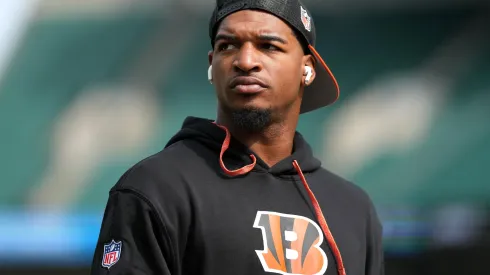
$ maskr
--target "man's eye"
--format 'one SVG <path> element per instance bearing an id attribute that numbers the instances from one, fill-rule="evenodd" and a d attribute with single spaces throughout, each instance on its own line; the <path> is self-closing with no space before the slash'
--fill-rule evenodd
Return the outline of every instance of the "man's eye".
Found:
<path id="1" fill-rule="evenodd" d="M 273 51 L 279 50 L 279 48 L 272 44 L 268 43 L 264 43 L 262 46 L 263 49 Z"/>
<path id="2" fill-rule="evenodd" d="M 218 48 L 219 51 L 230 50 L 234 48 L 234 45 L 227 43 L 223 43 L 219 45 Z"/>

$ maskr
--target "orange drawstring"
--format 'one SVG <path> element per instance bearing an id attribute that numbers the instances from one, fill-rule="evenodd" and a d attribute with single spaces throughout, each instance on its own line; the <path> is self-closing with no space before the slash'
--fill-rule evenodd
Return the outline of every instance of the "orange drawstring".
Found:
<path id="1" fill-rule="evenodd" d="M 320 206 L 314 194 L 310 188 L 303 173 L 302 172 L 298 163 L 295 159 L 292 163 L 299 175 L 304 186 L 308 193 L 310 199 L 314 207 L 317 219 L 319 222 L 323 232 L 327 239 L 329 245 L 334 255 L 336 262 L 337 262 L 338 272 L 339 275 L 346 275 L 346 274 L 341 254 L 339 249 L 329 228 Z"/>
<path id="2" fill-rule="evenodd" d="M 315 210 L 316 217 L 320 224 L 320 226 L 327 239 L 327 241 L 334 255 L 335 259 L 337 263 L 338 271 L 338 275 L 346 275 L 344 266 L 340 251 L 328 226 L 319 204 L 317 200 L 309 186 L 304 175 L 301 170 L 300 166 L 295 159 L 292 163 L 294 167 L 299 175 L 312 203 Z M 222 158 L 224 153 L 229 147 L 231 137 L 228 129 L 224 126 L 219 125 L 214 122 L 216 125 L 225 131 L 226 135 L 221 148 L 219 162 L 222 169 L 227 175 L 232 176 L 242 175 L 247 173 L 251 171 L 256 164 L 256 159 L 255 155 L 251 154 L 250 157 L 252 159 L 252 163 L 235 170 L 228 170 L 225 165 Z"/>
<path id="3" fill-rule="evenodd" d="M 251 154 L 250 157 L 252 159 L 252 163 L 250 164 L 235 170 L 231 170 L 227 169 L 222 159 L 225 152 L 228 149 L 231 137 L 229 131 L 226 127 L 219 125 L 215 123 L 215 124 L 226 132 L 226 136 L 223 142 L 222 147 L 220 153 L 220 157 L 219 162 L 222 169 L 227 175 L 231 176 L 235 176 L 245 174 L 249 172 L 253 169 L 256 164 L 256 159 L 255 155 Z"/>

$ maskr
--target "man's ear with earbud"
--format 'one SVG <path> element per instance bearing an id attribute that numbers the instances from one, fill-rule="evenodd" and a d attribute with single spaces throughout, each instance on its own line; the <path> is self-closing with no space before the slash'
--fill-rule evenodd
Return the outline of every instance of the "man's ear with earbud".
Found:
<path id="1" fill-rule="evenodd" d="M 212 72 L 212 65 L 210 65 L 208 69 L 208 79 L 211 84 L 213 83 Z"/>
<path id="2" fill-rule="evenodd" d="M 303 82 L 305 86 L 307 86 L 311 84 L 314 80 L 316 75 L 314 67 L 314 63 L 310 61 L 311 59 L 307 62 L 306 63 L 304 66 L 303 76 L 304 76 Z M 311 56 L 308 58 L 312 58 Z"/>
<path id="3" fill-rule="evenodd" d="M 304 69 L 305 69 L 304 76 L 305 74 L 305 79 L 304 81 L 306 85 L 310 83 L 312 75 L 313 75 L 312 69 L 311 67 L 306 65 Z"/>
<path id="4" fill-rule="evenodd" d="M 208 80 L 212 85 L 213 83 L 212 71 L 212 67 L 211 63 L 212 65 L 213 56 L 213 52 L 211 49 L 208 53 L 208 60 L 210 65 L 209 66 L 207 74 Z"/>

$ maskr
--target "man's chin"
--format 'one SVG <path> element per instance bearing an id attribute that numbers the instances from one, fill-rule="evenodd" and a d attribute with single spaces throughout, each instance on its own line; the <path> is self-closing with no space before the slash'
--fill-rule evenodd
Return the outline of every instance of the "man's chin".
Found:
<path id="1" fill-rule="evenodd" d="M 248 107 L 238 108 L 231 110 L 230 117 L 233 124 L 238 127 L 246 131 L 253 132 L 261 132 L 272 123 L 272 114 L 271 109 L 266 108 Z"/>

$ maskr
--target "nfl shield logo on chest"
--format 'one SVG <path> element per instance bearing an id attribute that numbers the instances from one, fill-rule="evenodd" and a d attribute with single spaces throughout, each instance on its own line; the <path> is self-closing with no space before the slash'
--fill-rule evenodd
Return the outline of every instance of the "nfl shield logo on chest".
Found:
<path id="1" fill-rule="evenodd" d="M 122 246 L 122 241 L 116 242 L 113 240 L 109 243 L 104 245 L 104 251 L 102 259 L 102 266 L 108 269 L 118 262 L 121 256 Z"/>

